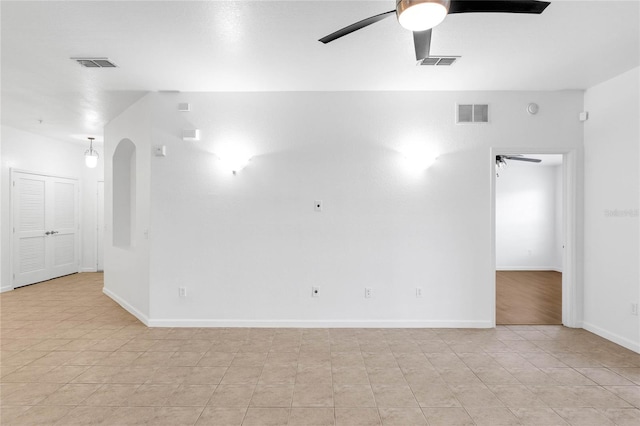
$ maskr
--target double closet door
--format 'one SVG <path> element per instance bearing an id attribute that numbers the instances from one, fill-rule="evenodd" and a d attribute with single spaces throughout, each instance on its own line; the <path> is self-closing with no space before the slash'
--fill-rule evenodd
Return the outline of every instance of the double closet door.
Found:
<path id="1" fill-rule="evenodd" d="M 18 287 L 78 272 L 79 268 L 78 240 L 79 232 L 78 201 L 79 187 L 77 180 L 22 172 L 12 172 L 13 228 L 13 288 Z"/>

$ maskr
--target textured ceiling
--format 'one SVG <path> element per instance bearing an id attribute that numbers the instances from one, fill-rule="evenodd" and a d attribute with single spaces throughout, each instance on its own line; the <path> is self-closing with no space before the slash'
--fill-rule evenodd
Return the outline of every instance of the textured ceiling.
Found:
<path id="1" fill-rule="evenodd" d="M 103 125 L 148 91 L 167 90 L 194 91 L 318 91 L 403 90 L 546 90 L 585 89 L 639 65 L 640 52 L 640 2 L 634 1 L 554 1 L 541 16 L 502 14 L 453 14 L 434 30 L 431 53 L 435 55 L 458 55 L 463 57 L 451 67 L 416 67 L 411 33 L 402 29 L 392 17 L 327 45 L 320 44 L 317 39 L 351 23 L 394 8 L 394 0 L 384 1 L 65 1 L 1 1 L 2 124 L 61 139 L 84 138 L 91 134 L 100 136 Z M 115 69 L 84 69 L 68 58 L 80 56 L 108 57 L 119 66 Z"/>

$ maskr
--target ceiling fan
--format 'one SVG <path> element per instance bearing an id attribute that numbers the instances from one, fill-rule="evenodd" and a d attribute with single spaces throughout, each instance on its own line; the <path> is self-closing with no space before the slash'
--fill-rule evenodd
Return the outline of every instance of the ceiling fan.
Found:
<path id="1" fill-rule="evenodd" d="M 396 9 L 375 15 L 345 27 L 319 39 L 322 43 L 326 44 L 370 25 L 395 14 L 401 26 L 413 32 L 416 60 L 421 61 L 430 57 L 430 49 L 432 28 L 441 23 L 448 14 L 467 13 L 510 13 L 541 14 L 550 3 L 545 1 L 525 0 L 396 0 Z"/>
<path id="2" fill-rule="evenodd" d="M 499 177 L 499 170 L 506 168 L 507 164 L 506 160 L 525 161 L 523 162 L 539 163 L 543 161 L 540 159 L 532 158 L 528 158 L 521 155 L 496 155 L 496 176 Z"/>

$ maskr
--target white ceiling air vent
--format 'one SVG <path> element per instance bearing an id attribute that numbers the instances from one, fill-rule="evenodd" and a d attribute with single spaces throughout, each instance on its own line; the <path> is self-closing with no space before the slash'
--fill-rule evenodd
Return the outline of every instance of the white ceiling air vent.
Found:
<path id="1" fill-rule="evenodd" d="M 488 123 L 488 104 L 457 104 L 456 116 L 456 123 Z"/>
<path id="2" fill-rule="evenodd" d="M 418 65 L 427 66 L 450 66 L 457 61 L 458 57 L 453 56 L 451 57 L 440 57 L 430 56 L 418 62 Z"/>
<path id="3" fill-rule="evenodd" d="M 70 58 L 80 64 L 81 66 L 89 68 L 113 68 L 118 67 L 107 58 Z"/>

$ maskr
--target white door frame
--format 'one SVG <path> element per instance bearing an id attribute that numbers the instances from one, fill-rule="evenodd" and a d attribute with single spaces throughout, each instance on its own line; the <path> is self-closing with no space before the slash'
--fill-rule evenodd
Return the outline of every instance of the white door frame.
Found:
<path id="1" fill-rule="evenodd" d="M 11 212 L 10 217 L 10 229 L 11 233 L 10 242 L 10 251 L 9 255 L 10 259 L 9 264 L 9 275 L 11 284 L 7 290 L 11 290 L 15 289 L 14 282 L 14 267 L 14 234 L 13 230 L 15 225 L 14 222 L 14 211 L 15 201 L 14 197 L 15 175 L 16 173 L 27 174 L 73 180 L 78 181 L 78 194 L 76 194 L 76 212 L 79 224 L 82 223 L 81 211 L 80 207 L 82 204 L 80 186 L 80 179 L 72 176 L 65 176 L 27 170 L 10 168 L 10 199 L 9 208 Z M 80 265 L 80 251 L 81 229 L 78 229 L 75 247 L 76 252 L 78 256 L 78 263 L 77 268 L 79 273 Z"/>
<path id="2" fill-rule="evenodd" d="M 576 260 L 577 256 L 577 207 L 576 203 L 577 181 L 577 151 L 572 149 L 528 148 L 524 147 L 516 148 L 490 148 L 490 156 L 491 184 L 490 194 L 491 199 L 490 214 L 491 245 L 490 249 L 493 271 L 496 271 L 496 183 L 495 160 L 496 155 L 534 154 L 563 154 L 563 240 L 564 246 L 562 272 L 562 324 L 568 327 L 581 327 L 581 322 L 579 316 L 579 297 L 580 293 L 576 276 L 577 268 Z M 492 280 L 492 294 L 494 295 L 492 305 L 492 321 L 494 328 L 496 324 L 496 283 L 494 272 Z"/>

